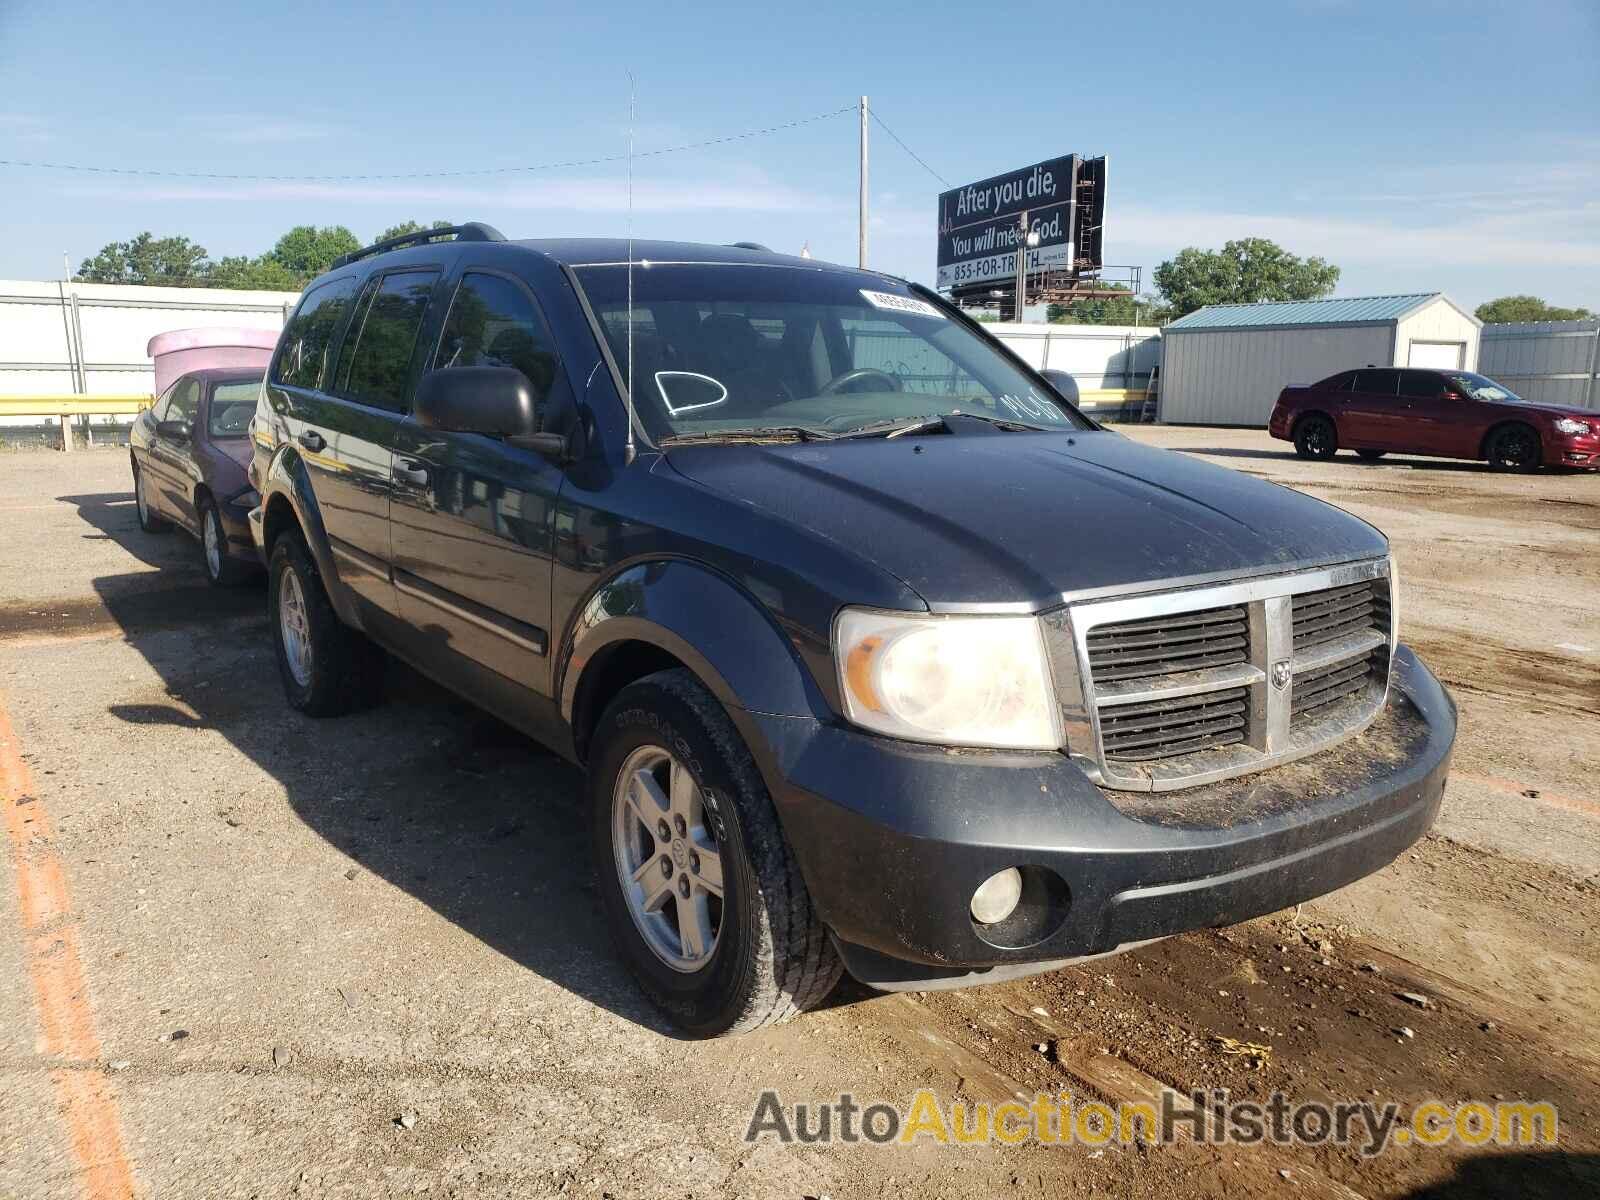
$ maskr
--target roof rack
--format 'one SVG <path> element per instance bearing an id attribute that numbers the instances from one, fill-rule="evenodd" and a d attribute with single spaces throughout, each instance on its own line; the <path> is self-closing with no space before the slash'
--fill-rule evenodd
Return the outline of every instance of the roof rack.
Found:
<path id="1" fill-rule="evenodd" d="M 422 244 L 453 234 L 454 240 L 464 242 L 502 242 L 506 240 L 498 230 L 481 222 L 470 222 L 460 225 L 439 227 L 417 231 L 383 240 L 339 257 L 333 262 L 332 267 L 337 268 L 377 254 L 404 247 Z"/>

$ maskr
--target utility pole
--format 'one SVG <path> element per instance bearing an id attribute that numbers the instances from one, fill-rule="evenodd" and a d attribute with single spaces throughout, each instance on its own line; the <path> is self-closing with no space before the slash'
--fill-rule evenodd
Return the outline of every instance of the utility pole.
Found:
<path id="1" fill-rule="evenodd" d="M 868 124 L 869 118 L 868 97 L 861 95 L 859 105 L 859 207 L 858 266 L 863 269 L 867 268 L 868 252 L 868 179 L 869 175 L 868 160 L 868 147 L 869 141 Z"/>
<path id="2" fill-rule="evenodd" d="M 1020 324 L 1024 319 L 1025 294 L 1026 286 L 1026 254 L 1028 246 L 1029 214 L 1026 209 L 1019 214 L 1019 223 L 1017 241 L 1017 263 L 1014 305 L 1015 309 L 1014 320 Z"/>

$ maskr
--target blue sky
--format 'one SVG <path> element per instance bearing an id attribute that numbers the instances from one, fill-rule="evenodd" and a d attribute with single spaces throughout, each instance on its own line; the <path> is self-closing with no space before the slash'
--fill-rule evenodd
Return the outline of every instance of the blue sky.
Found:
<path id="1" fill-rule="evenodd" d="M 1600 308 L 1600 2 L 1585 0 L 1491 4 L 1327 1 L 1158 5 L 725 4 L 477 5 L 458 18 L 445 5 L 314 3 L 117 5 L 0 0 L 0 157 L 153 170 L 296 175 L 397 173 L 513 166 L 621 154 L 626 146 L 628 69 L 638 78 L 640 151 L 796 120 L 851 104 L 864 92 L 885 121 L 947 180 L 960 184 L 1067 152 L 1110 155 L 1107 261 L 1153 266 L 1180 248 L 1256 234 L 1342 265 L 1341 294 L 1444 289 L 1468 306 L 1513 290 Z M 191 235 L 215 256 L 259 253 L 293 223 L 345 223 L 365 238 L 399 219 L 484 219 L 513 236 L 622 234 L 625 220 L 625 167 L 606 164 L 501 176 L 320 183 L 117 177 L 0 167 L 0 277 L 53 278 L 106 243 L 143 230 Z M 856 123 L 844 114 L 765 137 L 637 162 L 635 230 L 642 236 L 755 241 L 849 263 L 856 258 Z M 871 265 L 920 280 L 933 278 L 937 181 L 874 127 Z"/>

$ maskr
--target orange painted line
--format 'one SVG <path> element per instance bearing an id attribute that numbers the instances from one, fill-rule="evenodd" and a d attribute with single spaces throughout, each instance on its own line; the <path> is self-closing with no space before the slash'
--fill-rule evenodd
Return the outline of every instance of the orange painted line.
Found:
<path id="1" fill-rule="evenodd" d="M 1553 793 L 1511 780 L 1451 770 L 1450 777 L 1514 795 L 1528 802 L 1579 813 L 1600 818 L 1600 802 Z M 1529 791 L 1538 791 L 1536 796 L 1525 795 Z"/>
<path id="2" fill-rule="evenodd" d="M 78 949 L 69 892 L 60 859 L 53 850 L 48 816 L 36 795 L 2 696 L 0 700 L 0 800 L 15 867 L 18 908 L 23 929 L 25 968 L 34 989 L 40 1053 L 73 1064 L 50 1072 L 79 1169 L 84 1200 L 129 1200 L 136 1195 L 132 1167 L 127 1157 L 115 1093 L 106 1077 L 92 1067 L 101 1053 L 86 976 Z"/>

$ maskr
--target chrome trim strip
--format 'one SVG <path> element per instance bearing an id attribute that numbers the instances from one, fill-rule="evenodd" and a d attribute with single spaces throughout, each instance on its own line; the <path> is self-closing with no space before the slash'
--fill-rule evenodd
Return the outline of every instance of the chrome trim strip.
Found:
<path id="1" fill-rule="evenodd" d="M 1234 570 L 1203 573 L 1187 576 L 1063 592 L 1057 597 L 1061 603 L 1074 605 L 1109 598 L 1133 597 L 1231 581 L 1274 580 L 1284 578 L 1284 573 L 1299 573 L 1339 566 L 1360 566 L 1369 563 L 1381 563 L 1385 560 L 1362 560 L 1356 563 L 1332 558 L 1312 558 L 1293 562 L 1264 566 L 1258 570 L 1241 572 Z M 1352 579 L 1345 582 L 1356 582 L 1360 580 Z"/>
<path id="2" fill-rule="evenodd" d="M 1357 659 L 1386 644 L 1389 638 L 1373 629 L 1348 635 L 1337 640 L 1318 646 L 1307 652 L 1295 654 L 1292 661 L 1292 669 L 1295 674 L 1321 669 L 1343 661 Z"/>
<path id="3" fill-rule="evenodd" d="M 337 559 L 386 582 L 390 581 L 389 567 L 385 562 L 358 549 L 349 543 L 335 537 L 329 536 L 328 541 L 331 552 Z"/>
<path id="4" fill-rule="evenodd" d="M 463 597 L 453 597 L 419 577 L 397 568 L 394 572 L 394 585 L 399 592 L 429 604 L 459 619 L 503 638 L 524 649 L 541 656 L 546 653 L 547 643 L 544 631 L 489 610 L 473 611 L 481 606 Z"/>
<path id="5" fill-rule="evenodd" d="M 1142 703 L 1164 699 L 1181 697 L 1212 691 L 1252 685 L 1266 680 L 1266 672 L 1247 662 L 1202 669 L 1164 677 L 1168 680 L 1179 680 L 1183 682 L 1152 685 L 1148 680 L 1114 681 L 1096 687 L 1096 703 L 1103 707 Z"/>

